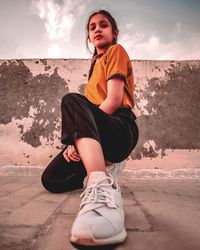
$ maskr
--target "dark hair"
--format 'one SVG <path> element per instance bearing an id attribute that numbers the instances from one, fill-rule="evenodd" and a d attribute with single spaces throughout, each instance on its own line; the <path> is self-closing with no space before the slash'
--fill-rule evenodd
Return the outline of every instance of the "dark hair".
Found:
<path id="1" fill-rule="evenodd" d="M 88 50 L 92 53 L 89 49 L 88 45 L 89 35 L 89 24 L 92 17 L 98 14 L 101 14 L 105 16 L 111 24 L 112 28 L 112 32 L 116 35 L 116 38 L 113 39 L 113 43 L 111 44 L 116 44 L 117 42 L 117 36 L 119 32 L 119 30 L 117 26 L 117 24 L 114 18 L 113 17 L 108 11 L 104 10 L 101 10 L 94 12 L 89 16 L 88 21 L 86 25 L 86 30 L 87 34 L 86 41 L 86 46 Z M 96 61 L 92 62 L 89 73 L 88 81 L 92 73 L 94 66 L 94 65 Z M 97 56 L 97 51 L 95 47 L 93 54 L 93 58 L 96 54 Z"/>

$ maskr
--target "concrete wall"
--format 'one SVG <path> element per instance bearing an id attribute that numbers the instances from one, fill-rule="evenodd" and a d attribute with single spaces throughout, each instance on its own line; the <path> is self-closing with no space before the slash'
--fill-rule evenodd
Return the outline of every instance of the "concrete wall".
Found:
<path id="1" fill-rule="evenodd" d="M 0 165 L 37 165 L 44 166 L 58 153 L 61 148 L 60 139 L 60 128 L 61 123 L 60 104 L 61 97 L 66 93 L 71 92 L 83 93 L 84 86 L 87 82 L 87 75 L 90 63 L 90 60 L 67 59 L 26 59 L 24 60 L 0 60 Z M 200 156 L 199 152 L 200 146 L 200 118 L 199 114 L 200 108 L 200 61 L 156 61 L 134 60 L 133 64 L 135 79 L 135 106 L 134 111 L 138 117 L 137 122 L 140 132 L 140 138 L 137 146 L 130 156 L 127 163 L 129 167 L 140 168 L 196 168 L 200 167 Z"/>

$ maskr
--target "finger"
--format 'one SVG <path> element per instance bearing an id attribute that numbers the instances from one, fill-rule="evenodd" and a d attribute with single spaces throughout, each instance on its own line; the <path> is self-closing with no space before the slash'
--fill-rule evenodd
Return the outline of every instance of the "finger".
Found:
<path id="1" fill-rule="evenodd" d="M 72 154 L 75 156 L 80 158 L 80 156 L 76 151 Z"/>
<path id="2" fill-rule="evenodd" d="M 75 156 L 79 157 L 79 155 L 75 149 L 70 149 L 68 152 L 68 156 L 74 155 Z"/>
<path id="3" fill-rule="evenodd" d="M 79 159 L 80 157 L 74 154 L 69 155 L 71 156 L 67 156 L 73 159 Z"/>
<path id="4" fill-rule="evenodd" d="M 69 147 L 68 152 L 70 154 L 72 154 L 74 151 L 75 150 L 71 147 Z"/>
<path id="5" fill-rule="evenodd" d="M 71 157 L 72 155 L 80 159 L 80 156 L 73 145 L 68 149 L 68 157 Z"/>
<path id="6" fill-rule="evenodd" d="M 70 159 L 67 154 L 67 151 L 64 151 L 63 156 L 65 160 L 69 162 L 70 160 Z"/>
<path id="7" fill-rule="evenodd" d="M 68 145 L 64 152 L 65 152 L 65 153 L 69 151 L 71 147 L 72 146 Z"/>
<path id="8" fill-rule="evenodd" d="M 80 158 L 80 157 L 79 153 L 75 150 L 73 151 L 73 155 L 75 155 L 75 156 Z"/>
<path id="9" fill-rule="evenodd" d="M 70 158 L 71 160 L 78 161 L 80 160 L 80 158 L 73 155 L 71 155 Z"/>
<path id="10" fill-rule="evenodd" d="M 68 151 L 72 149 L 72 145 L 68 145 L 67 149 Z"/>
<path id="11" fill-rule="evenodd" d="M 69 145 L 69 149 L 73 149 L 75 147 L 73 145 Z"/>
<path id="12" fill-rule="evenodd" d="M 70 162 L 70 158 L 65 155 L 64 156 L 65 160 L 68 162 Z"/>

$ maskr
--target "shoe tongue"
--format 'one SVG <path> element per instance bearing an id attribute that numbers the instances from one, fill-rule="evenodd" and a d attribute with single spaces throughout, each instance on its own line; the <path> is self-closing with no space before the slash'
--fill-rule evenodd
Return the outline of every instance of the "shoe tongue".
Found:
<path id="1" fill-rule="evenodd" d="M 101 171 L 94 171 L 92 172 L 91 172 L 89 177 L 88 180 L 87 186 L 90 186 L 94 184 L 102 179 L 107 176 L 105 172 Z M 108 183 L 108 182 L 105 178 L 104 183 Z"/>

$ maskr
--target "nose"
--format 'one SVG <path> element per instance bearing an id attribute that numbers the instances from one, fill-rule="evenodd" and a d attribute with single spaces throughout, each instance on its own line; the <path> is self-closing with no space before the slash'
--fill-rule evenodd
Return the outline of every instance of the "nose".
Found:
<path id="1" fill-rule="evenodd" d="M 101 33 L 101 28 L 98 24 L 95 29 L 95 33 Z"/>

